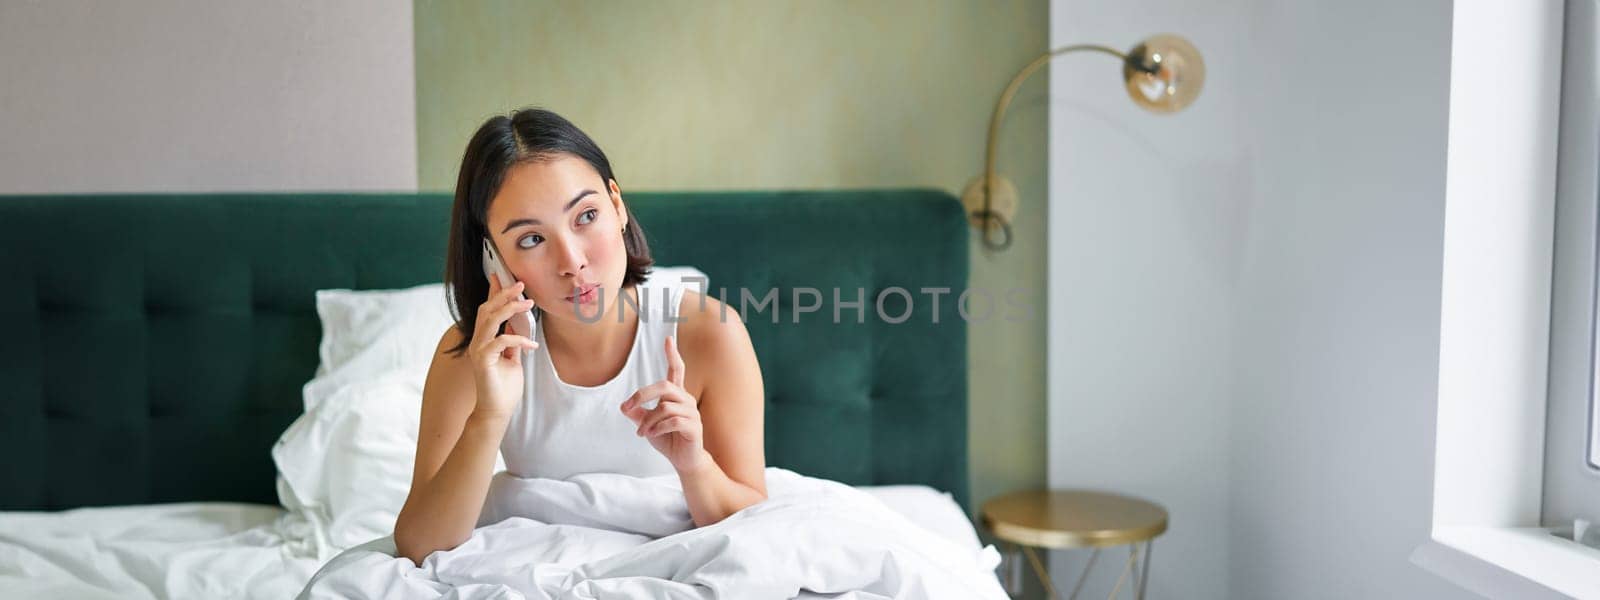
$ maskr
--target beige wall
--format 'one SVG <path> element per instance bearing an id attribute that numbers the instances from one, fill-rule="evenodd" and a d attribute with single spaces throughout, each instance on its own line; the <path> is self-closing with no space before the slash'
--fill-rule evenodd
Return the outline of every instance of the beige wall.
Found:
<path id="1" fill-rule="evenodd" d="M 62 0 L 47 2 L 0 2 L 0 194 L 34 193 L 272 191 L 315 190 L 413 190 L 417 183 L 412 7 L 373 0 L 327 3 L 155 0 L 133 3 Z"/>
<path id="2" fill-rule="evenodd" d="M 934 186 L 956 194 L 981 168 L 985 130 L 992 103 L 1015 71 L 1046 48 L 1049 4 L 1044 0 L 875 2 L 460 3 L 420 1 L 415 3 L 419 179 L 423 190 L 451 190 L 462 149 L 475 126 L 489 115 L 533 104 L 560 112 L 590 133 L 609 154 L 624 190 L 824 188 Z M 1046 73 L 1037 74 L 1022 90 L 1006 118 L 1000 166 L 1020 187 L 1022 202 L 1014 247 L 995 256 L 973 243 L 971 285 L 1001 290 L 1018 285 L 1032 289 L 1038 321 L 973 323 L 970 330 L 972 493 L 977 502 L 1014 488 L 1042 486 L 1045 481 L 1044 322 Z"/>

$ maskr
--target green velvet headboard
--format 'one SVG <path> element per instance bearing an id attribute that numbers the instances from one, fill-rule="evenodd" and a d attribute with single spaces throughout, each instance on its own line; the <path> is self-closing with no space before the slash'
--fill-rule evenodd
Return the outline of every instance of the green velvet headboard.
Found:
<path id="1" fill-rule="evenodd" d="M 383 289 L 441 281 L 450 198 L 442 194 L 282 194 L 105 195 L 0 197 L 0 319 L 8 331 L 0 339 L 0 457 L 0 509 L 62 509 L 80 506 L 208 500 L 276 503 L 270 446 L 301 410 L 301 387 L 315 372 L 320 331 L 313 291 L 328 288 Z M 968 233 L 959 203 L 947 193 L 930 190 L 633 193 L 626 196 L 650 240 L 659 265 L 694 265 L 708 274 L 713 294 L 723 286 L 736 307 L 741 285 L 758 297 L 775 287 L 780 320 L 772 323 L 772 308 L 745 316 L 765 379 L 767 464 L 861 486 L 917 482 L 950 492 L 968 513 L 966 330 L 954 299 L 968 283 Z M 878 318 L 874 303 L 879 291 L 896 285 L 911 293 L 913 314 L 898 325 Z M 792 323 L 793 287 L 818 288 L 823 307 Z M 849 303 L 863 287 L 864 311 L 844 306 L 840 323 L 833 323 L 833 288 Z M 905 305 L 902 296 L 889 296 L 884 311 L 897 320 Z M 952 290 L 939 298 L 937 323 L 926 287 Z"/>

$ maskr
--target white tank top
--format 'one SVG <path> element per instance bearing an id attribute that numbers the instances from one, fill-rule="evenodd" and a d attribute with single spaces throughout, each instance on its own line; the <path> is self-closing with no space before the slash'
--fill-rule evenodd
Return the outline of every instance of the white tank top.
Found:
<path id="1" fill-rule="evenodd" d="M 534 328 L 538 347 L 524 355 L 525 394 L 511 418 L 500 448 L 508 472 L 514 476 L 562 479 L 581 473 L 604 472 L 644 477 L 676 473 L 670 461 L 635 432 L 637 426 L 618 408 L 636 390 L 664 379 L 668 373 L 664 347 L 666 338 L 675 334 L 679 305 L 685 285 L 678 277 L 653 277 L 638 287 L 638 322 L 633 343 L 622 370 L 608 382 L 592 387 L 569 384 L 558 377 L 549 354 L 542 321 Z M 623 308 L 632 312 L 632 303 Z"/>

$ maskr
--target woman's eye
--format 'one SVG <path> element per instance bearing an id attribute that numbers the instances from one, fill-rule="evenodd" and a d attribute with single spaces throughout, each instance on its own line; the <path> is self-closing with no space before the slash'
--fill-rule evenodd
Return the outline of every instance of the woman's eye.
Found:
<path id="1" fill-rule="evenodd" d="M 524 237 L 518 240 L 518 247 L 525 249 L 531 248 L 543 241 L 543 237 L 536 234 Z"/>
<path id="2" fill-rule="evenodd" d="M 578 219 L 578 224 L 588 224 L 597 218 L 599 212 L 595 209 L 591 208 L 581 213 Z"/>

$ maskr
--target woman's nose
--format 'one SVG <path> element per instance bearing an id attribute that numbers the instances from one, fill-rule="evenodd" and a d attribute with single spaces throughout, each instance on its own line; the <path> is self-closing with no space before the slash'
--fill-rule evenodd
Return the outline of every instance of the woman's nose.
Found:
<path id="1" fill-rule="evenodd" d="M 568 237 L 560 240 L 560 258 L 559 269 L 563 275 L 574 275 L 586 268 L 586 258 L 579 240 Z"/>

